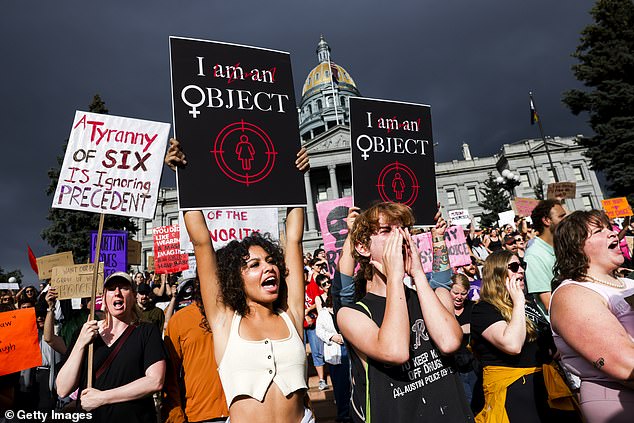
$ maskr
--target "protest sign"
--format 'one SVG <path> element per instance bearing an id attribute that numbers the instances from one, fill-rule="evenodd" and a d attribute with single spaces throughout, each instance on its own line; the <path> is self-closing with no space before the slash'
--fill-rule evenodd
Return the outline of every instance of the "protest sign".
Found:
<path id="1" fill-rule="evenodd" d="M 127 257 L 127 261 L 128 265 L 140 265 L 141 261 L 142 243 L 128 238 Z"/>
<path id="2" fill-rule="evenodd" d="M 127 231 L 117 231 L 112 230 L 108 231 L 103 231 L 99 259 L 100 262 L 104 262 L 104 277 L 108 277 L 111 274 L 118 271 L 127 272 L 127 244 L 128 240 Z M 94 263 L 97 243 L 97 231 L 91 231 L 91 262 Z"/>
<path id="3" fill-rule="evenodd" d="M 632 236 L 625 236 L 625 237 L 629 251 L 630 251 L 630 253 L 634 252 L 634 237 Z"/>
<path id="4" fill-rule="evenodd" d="M 463 228 L 460 226 L 451 226 L 446 229 L 444 237 L 447 248 L 451 267 L 458 267 L 467 265 L 471 263 L 471 260 L 469 250 Z"/>
<path id="5" fill-rule="evenodd" d="M 262 234 L 269 233 L 273 240 L 279 240 L 280 236 L 279 232 L 278 213 L 277 208 L 247 208 L 245 209 L 206 209 L 202 211 L 212 240 L 213 245 L 216 250 L 223 247 L 233 240 L 241 241 L 244 238 L 258 232 Z M 181 250 L 189 252 L 193 252 L 193 246 L 186 231 L 182 213 L 179 216 L 179 224 L 183 229 L 180 233 Z"/>
<path id="6" fill-rule="evenodd" d="M 182 271 L 182 274 L 181 274 L 183 278 L 195 278 L 196 276 L 196 263 L 195 256 L 193 255 L 188 255 L 188 269 Z"/>
<path id="7" fill-rule="evenodd" d="M 417 225 L 433 224 L 437 209 L 435 171 L 430 106 L 356 97 L 350 97 L 353 195 L 355 205 L 365 210 L 375 201 L 389 201 L 405 204 L 413 208 Z"/>
<path id="8" fill-rule="evenodd" d="M 38 332 L 36 321 L 35 308 L 34 307 L 0 313 L 0 376 L 39 366 L 42 364 L 42 357 L 39 345 Z"/>
<path id="9" fill-rule="evenodd" d="M 171 226 L 162 226 L 153 229 L 154 260 L 155 274 L 161 274 L 174 273 L 188 269 L 188 255 L 180 250 L 179 225 L 173 225 Z"/>
<path id="10" fill-rule="evenodd" d="M 75 115 L 64 159 L 54 197 L 52 207 L 150 219 L 154 216 L 165 151 L 170 124 L 78 111 Z"/>
<path id="11" fill-rule="evenodd" d="M 548 184 L 547 195 L 547 199 L 574 199 L 576 196 L 576 182 L 559 182 Z"/>
<path id="12" fill-rule="evenodd" d="M 177 175 L 180 210 L 248 206 L 300 206 L 306 204 L 303 176 L 295 168 L 296 154 L 300 148 L 297 113 L 291 69 L 290 54 L 283 52 L 234 44 L 174 37 L 170 37 L 170 47 L 173 105 L 175 133 L 187 154 L 187 167 L 178 170 Z"/>
<path id="13" fill-rule="evenodd" d="M 65 266 L 74 264 L 73 256 L 72 252 L 68 251 L 69 252 L 65 252 L 39 257 L 36 259 L 38 271 L 38 278 L 42 280 L 51 279 L 52 269 L 57 266 Z"/>
<path id="14" fill-rule="evenodd" d="M 505 211 L 498 214 L 499 219 L 498 223 L 500 228 L 507 224 L 508 224 L 515 228 L 514 217 L 515 219 L 515 213 L 511 210 L 507 211 Z"/>
<path id="15" fill-rule="evenodd" d="M 520 198 L 518 197 L 511 201 L 512 208 L 516 215 L 526 217 L 530 217 L 533 210 L 539 203 L 539 200 L 530 198 Z"/>
<path id="16" fill-rule="evenodd" d="M 432 235 L 429 231 L 415 235 L 413 235 L 412 238 L 416 243 L 421 259 L 422 266 L 425 273 L 432 272 L 433 266 L 433 250 Z"/>
<path id="17" fill-rule="evenodd" d="M 154 265 L 154 257 L 152 256 L 148 256 L 146 265 L 147 269 L 149 272 L 153 272 L 155 270 Z"/>
<path id="18" fill-rule="evenodd" d="M 352 197 L 345 197 L 338 199 L 317 203 L 316 207 L 319 220 L 321 233 L 324 244 L 324 248 L 329 266 L 329 274 L 334 274 L 335 267 L 341 253 L 342 248 L 348 233 L 347 223 L 344 219 L 347 217 L 349 208 L 352 207 Z"/>
<path id="19" fill-rule="evenodd" d="M 454 210 L 449 212 L 450 223 L 453 225 L 467 226 L 471 223 L 471 219 L 468 210 Z"/>
<path id="20" fill-rule="evenodd" d="M 20 288 L 18 283 L 0 283 L 0 289 L 5 290 L 19 290 Z"/>
<path id="21" fill-rule="evenodd" d="M 87 264 L 83 264 L 68 266 L 60 266 L 53 268 L 51 282 L 51 286 L 57 288 L 58 295 L 58 299 L 83 298 L 91 297 L 91 290 L 93 278 L 93 274 L 95 266 L 93 262 Z M 96 293 L 100 294 L 102 290 L 104 279 L 104 263 L 100 261 L 97 278 L 96 289 Z"/>
<path id="22" fill-rule="evenodd" d="M 606 199 L 602 200 L 602 206 L 609 218 L 613 219 L 616 218 L 623 217 L 632 216 L 633 214 L 632 210 L 628 202 L 626 197 L 620 197 L 618 198 Z"/>

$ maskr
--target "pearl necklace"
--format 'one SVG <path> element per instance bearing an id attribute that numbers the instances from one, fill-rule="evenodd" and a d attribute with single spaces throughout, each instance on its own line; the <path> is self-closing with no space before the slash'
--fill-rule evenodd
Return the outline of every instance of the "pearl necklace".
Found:
<path id="1" fill-rule="evenodd" d="M 619 278 L 615 278 L 618 280 L 618 284 L 617 282 L 601 280 L 594 277 L 586 274 L 587 275 L 583 275 L 592 282 L 602 284 L 606 286 L 618 289 L 622 289 L 626 287 L 626 286 L 625 282 L 621 279 Z"/>

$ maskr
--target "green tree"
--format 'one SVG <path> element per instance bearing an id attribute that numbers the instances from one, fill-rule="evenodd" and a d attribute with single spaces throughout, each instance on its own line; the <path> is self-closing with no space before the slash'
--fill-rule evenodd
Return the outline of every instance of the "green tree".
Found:
<path id="1" fill-rule="evenodd" d="M 510 209 L 510 196 L 506 190 L 496 181 L 496 179 L 490 171 L 487 180 L 483 182 L 484 187 L 480 188 L 480 193 L 484 196 L 484 200 L 477 204 L 488 212 L 482 215 L 480 223 L 481 227 L 491 227 L 497 224 L 499 217 L 497 214 Z"/>
<path id="2" fill-rule="evenodd" d="M 5 271 L 1 266 L 0 269 L 0 283 L 8 283 L 10 277 L 15 277 L 18 283 L 21 283 L 23 279 L 23 275 L 20 270 L 14 270 L 9 272 L 5 272 Z"/>
<path id="3" fill-rule="evenodd" d="M 630 0 L 598 0 L 590 12 L 595 22 L 583 29 L 579 45 L 573 55 L 580 61 L 572 67 L 575 77 L 585 85 L 585 90 L 572 89 L 564 93 L 563 101 L 575 115 L 585 112 L 589 113 L 589 122 L 596 135 L 592 137 L 579 140 L 580 144 L 588 148 L 586 155 L 590 158 L 593 169 L 603 171 L 607 180 L 607 188 L 611 191 L 613 196 L 627 196 L 630 204 L 634 204 L 633 184 L 634 180 L 634 2 Z"/>
<path id="4" fill-rule="evenodd" d="M 90 231 L 96 231 L 99 225 L 100 215 L 96 213 L 54 208 L 50 208 L 47 218 L 52 224 L 41 232 L 42 238 L 58 252 L 72 251 L 75 263 L 87 263 L 90 258 Z M 106 215 L 104 222 L 104 230 L 127 230 L 130 235 L 135 234 L 138 229 L 131 219 L 123 216 L 111 215 Z M 49 169 L 48 174 L 50 182 L 45 194 L 52 196 L 55 192 L 64 158 L 64 154 L 57 157 L 57 167 Z M 89 107 L 89 112 L 107 114 L 108 110 L 99 95 L 97 93 Z M 62 148 L 64 153 L 68 143 L 68 139 Z"/>

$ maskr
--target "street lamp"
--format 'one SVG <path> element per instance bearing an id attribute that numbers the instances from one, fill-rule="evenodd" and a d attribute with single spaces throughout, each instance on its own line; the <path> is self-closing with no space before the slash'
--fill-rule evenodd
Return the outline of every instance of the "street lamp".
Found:
<path id="1" fill-rule="evenodd" d="M 501 172 L 501 176 L 496 177 L 496 182 L 503 188 L 508 191 L 511 197 L 515 197 L 515 192 L 514 190 L 516 186 L 520 185 L 520 179 L 519 175 L 514 173 L 508 169 L 505 169 Z"/>

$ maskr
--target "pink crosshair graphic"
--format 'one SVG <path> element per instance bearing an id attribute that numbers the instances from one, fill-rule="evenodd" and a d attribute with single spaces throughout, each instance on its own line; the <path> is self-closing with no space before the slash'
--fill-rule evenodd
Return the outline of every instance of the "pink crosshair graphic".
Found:
<path id="1" fill-rule="evenodd" d="M 269 136 L 263 129 L 254 124 L 240 120 L 224 127 L 217 136 L 214 143 L 214 148 L 209 151 L 213 154 L 219 168 L 223 174 L 232 180 L 248 186 L 261 181 L 268 177 L 274 166 L 277 153 Z M 254 161 L 257 155 L 266 155 L 266 162 L 261 169 L 251 170 Z M 240 164 L 238 169 L 232 168 L 228 161 L 234 156 Z"/>
<path id="2" fill-rule="evenodd" d="M 377 184 L 377 188 L 380 198 L 384 201 L 396 202 L 411 206 L 417 199 L 420 188 L 415 174 L 409 167 L 397 161 L 386 166 L 382 169 L 378 177 Z M 409 186 L 412 189 L 408 198 L 403 198 L 406 191 Z"/>

